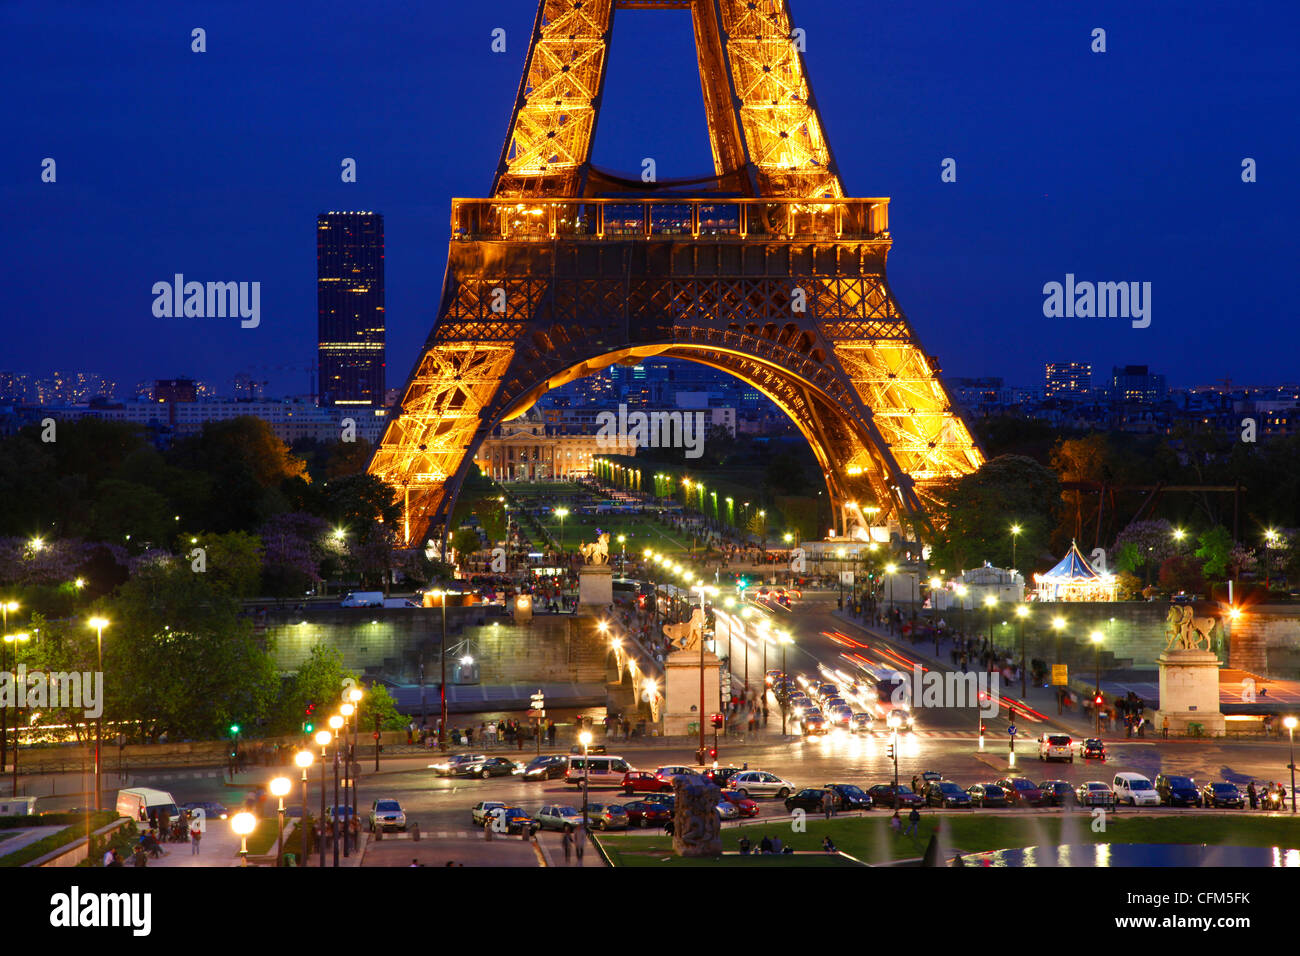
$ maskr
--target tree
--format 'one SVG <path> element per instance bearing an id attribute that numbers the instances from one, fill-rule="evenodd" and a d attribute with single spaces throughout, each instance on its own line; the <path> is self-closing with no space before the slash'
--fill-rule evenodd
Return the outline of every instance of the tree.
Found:
<path id="1" fill-rule="evenodd" d="M 1190 555 L 1173 555 L 1165 560 L 1160 567 L 1158 581 L 1160 587 L 1172 593 L 1184 592 L 1191 594 L 1203 592 L 1205 585 L 1201 559 Z"/>
<path id="2" fill-rule="evenodd" d="M 454 532 L 451 538 L 451 546 L 462 560 L 482 548 L 481 540 L 477 531 L 469 528 L 461 528 Z"/>
<path id="3" fill-rule="evenodd" d="M 1222 525 L 1217 525 L 1198 536 L 1198 549 L 1193 553 L 1203 561 L 1203 572 L 1207 578 L 1222 578 L 1226 575 L 1233 544 L 1230 533 Z"/>
<path id="4" fill-rule="evenodd" d="M 299 597 L 321 580 L 320 565 L 326 556 L 329 527 L 325 520 L 303 512 L 291 512 L 277 515 L 259 527 L 259 537 L 264 547 L 262 574 L 264 593 L 280 598 Z"/>
<path id="5" fill-rule="evenodd" d="M 247 598 L 257 593 L 261 578 L 263 565 L 263 546 L 258 536 L 245 532 L 231 532 L 224 534 L 211 534 L 192 536 L 198 539 L 192 542 L 189 536 L 180 543 L 182 558 L 194 565 L 196 548 L 204 549 L 203 564 L 214 585 L 221 590 L 237 598 Z"/>
<path id="6" fill-rule="evenodd" d="M 1135 570 L 1140 567 L 1146 568 L 1149 580 L 1150 573 L 1178 551 L 1172 525 L 1163 519 L 1132 522 L 1121 531 L 1116 540 L 1115 547 L 1122 555 L 1129 554 L 1129 563 L 1120 566 L 1124 570 Z M 1126 550 L 1126 545 L 1132 545 L 1132 550 Z"/>

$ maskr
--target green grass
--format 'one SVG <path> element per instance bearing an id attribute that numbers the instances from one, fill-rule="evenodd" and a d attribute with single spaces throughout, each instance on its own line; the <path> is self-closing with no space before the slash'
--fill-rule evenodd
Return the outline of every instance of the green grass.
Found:
<path id="1" fill-rule="evenodd" d="M 741 835 L 757 845 L 764 835 L 776 835 L 798 851 L 818 851 L 826 834 L 842 852 L 870 864 L 922 856 L 941 818 L 946 829 L 946 845 L 966 853 L 1007 848 L 1070 843 L 1141 843 L 1300 847 L 1300 828 L 1289 818 L 1248 815 L 1152 815 L 1124 811 L 1106 816 L 1106 833 L 1093 833 L 1089 814 L 1078 813 L 1072 818 L 1066 842 L 1062 840 L 1063 817 L 1058 814 L 991 815 L 923 814 L 917 837 L 894 834 L 888 826 L 889 814 L 830 820 L 808 817 L 805 833 L 791 833 L 788 822 L 723 830 L 724 851 L 733 852 Z M 600 838 L 614 865 L 651 865 L 671 854 L 671 838 L 661 834 L 628 834 Z M 727 857 L 721 859 L 728 865 L 764 865 L 772 858 L 759 856 L 750 863 L 743 857 Z"/>
<path id="2" fill-rule="evenodd" d="M 278 828 L 278 816 L 272 816 L 265 818 L 259 819 L 253 832 L 248 835 L 247 842 L 249 854 L 255 856 L 267 855 L 277 846 Z M 289 830 L 289 821 L 286 820 L 286 830 Z M 289 852 L 297 852 L 292 847 Z M 300 841 L 294 840 L 295 844 Z"/>
<path id="3" fill-rule="evenodd" d="M 20 867 L 29 862 L 71 843 L 87 833 L 85 816 L 81 814 L 65 814 L 45 814 L 20 818 L 27 821 L 26 826 L 47 826 L 68 823 L 70 819 L 76 821 L 58 831 L 0 858 L 0 868 Z M 97 811 L 89 814 L 89 833 L 118 819 L 118 813 L 111 811 Z"/>

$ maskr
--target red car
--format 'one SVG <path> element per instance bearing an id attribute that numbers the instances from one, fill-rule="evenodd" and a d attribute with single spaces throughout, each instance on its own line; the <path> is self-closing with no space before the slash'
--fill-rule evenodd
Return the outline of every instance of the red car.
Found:
<path id="1" fill-rule="evenodd" d="M 672 816 L 673 810 L 671 806 L 661 803 L 639 800 L 626 802 L 622 804 L 627 814 L 629 827 L 639 827 L 644 828 L 664 826 Z"/>
<path id="2" fill-rule="evenodd" d="M 757 816 L 760 811 L 758 803 L 752 799 L 742 796 L 738 791 L 729 789 L 721 789 L 722 798 L 736 807 L 743 819 Z"/>
<path id="3" fill-rule="evenodd" d="M 1009 804 L 1013 806 L 1042 806 L 1044 801 L 1044 791 L 1027 778 L 1021 777 L 1012 777 L 997 780 L 996 785 L 1002 788 L 1007 795 Z"/>
<path id="4" fill-rule="evenodd" d="M 622 785 L 623 792 L 627 795 L 632 795 L 636 793 L 672 793 L 674 788 L 671 780 L 665 781 L 653 772 L 641 771 L 630 771 L 625 774 Z"/>

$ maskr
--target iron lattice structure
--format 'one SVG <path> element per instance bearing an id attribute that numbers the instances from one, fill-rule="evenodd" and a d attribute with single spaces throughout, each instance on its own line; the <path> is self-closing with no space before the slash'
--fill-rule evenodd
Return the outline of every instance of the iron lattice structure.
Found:
<path id="1" fill-rule="evenodd" d="M 889 288 L 884 269 L 890 245 L 887 199 L 845 199 L 832 152 L 826 139 L 785 0 L 542 0 L 491 199 L 454 199 L 447 273 L 438 318 L 370 466 L 405 502 L 407 542 L 445 523 L 476 449 L 500 423 L 522 414 L 547 390 L 609 366 L 657 356 L 701 362 L 746 380 L 779 405 L 808 439 L 824 471 L 837 523 L 844 532 L 862 520 L 857 511 L 873 503 L 903 528 L 926 522 L 927 490 L 939 481 L 975 470 L 983 459 Z M 691 10 L 715 169 L 713 176 L 688 185 L 623 181 L 592 166 L 591 153 L 608 55 L 613 13 L 618 8 Z"/>

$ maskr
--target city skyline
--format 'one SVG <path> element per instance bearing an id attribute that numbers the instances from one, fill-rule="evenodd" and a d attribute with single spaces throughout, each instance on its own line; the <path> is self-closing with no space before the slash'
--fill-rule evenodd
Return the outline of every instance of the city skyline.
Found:
<path id="1" fill-rule="evenodd" d="M 1271 118 L 1286 107 L 1274 79 L 1286 71 L 1283 41 L 1267 28 L 1267 10 L 1102 11 L 1111 42 L 1105 55 L 1089 52 L 1091 20 L 1022 3 L 996 27 L 976 11 L 951 11 L 945 19 L 899 9 L 825 9 L 810 5 L 799 13 L 820 103 L 850 194 L 892 196 L 890 282 L 947 376 L 998 374 L 1010 381 L 1034 381 L 1043 363 L 1065 355 L 1098 368 L 1135 362 L 1166 368 L 1172 387 L 1217 381 L 1283 381 L 1299 332 L 1272 319 L 1288 314 L 1276 277 L 1286 269 L 1284 208 L 1295 206 L 1297 186 L 1275 171 L 1296 146 L 1296 130 Z M 18 369 L 105 364 L 120 382 L 182 374 L 223 382 L 242 371 L 270 380 L 270 393 L 296 392 L 313 364 L 311 222 L 322 209 L 383 209 L 389 238 L 388 344 L 399 386 L 432 325 L 440 292 L 450 198 L 485 195 L 508 118 L 440 95 L 468 79 L 486 104 L 511 102 L 536 5 L 519 0 L 491 9 L 437 13 L 439 45 L 429 46 L 404 14 L 384 13 L 342 38 L 321 20 L 303 25 L 273 10 L 265 27 L 294 33 L 299 41 L 271 54 L 235 15 L 192 8 L 120 19 L 86 12 L 95 40 L 57 17 L 33 12 L 7 82 L 36 89 L 35 106 L 14 119 L 3 196 L 27 229 L 0 240 L 18 278 L 9 307 L 34 320 L 14 325 L 6 364 Z M 687 14 L 670 11 L 618 19 L 595 160 L 611 169 L 636 170 L 649 155 L 665 178 L 707 170 L 709 153 Z M 149 311 L 151 284 L 179 272 L 198 280 L 262 282 L 262 321 L 256 329 L 223 319 L 157 319 Z M 1086 281 L 1151 282 L 1152 325 L 1137 329 L 1124 319 L 1045 318 L 1043 286 L 1069 275 Z M 362 56 L 381 48 L 394 76 L 350 85 L 312 68 L 317 55 Z M 110 70 L 136 109 L 111 123 L 99 119 L 93 77 Z M 1203 36 L 1214 35 L 1239 67 L 1213 80 L 1192 66 Z M 888 84 L 863 116 L 863 66 Z M 189 51 L 190 20 L 206 22 L 210 52 Z M 412 121 L 379 127 L 367 119 L 376 103 Z M 1098 118 L 1089 135 L 1070 134 L 1071 116 Z M 56 183 L 39 181 L 44 157 L 59 161 Z M 1245 157 L 1259 163 L 1258 183 L 1241 182 Z M 934 71 L 919 76 L 910 65 L 922 47 Z M 1186 196 L 1215 194 L 1213 218 Z M 956 159 L 957 182 L 940 181 L 943 159 Z M 491 31 L 506 30 L 506 52 L 491 52 Z M 160 116 L 179 117 L 180 127 L 160 138 Z M 1023 124 L 1025 115 L 1066 118 L 1065 123 Z M 343 182 L 341 165 L 356 161 L 356 183 Z M 846 36 L 890 37 L 889 41 L 844 42 Z M 38 75 L 65 78 L 56 84 L 28 82 Z M 71 263 L 83 281 L 65 281 Z M 187 143 L 179 157 L 164 145 Z"/>

